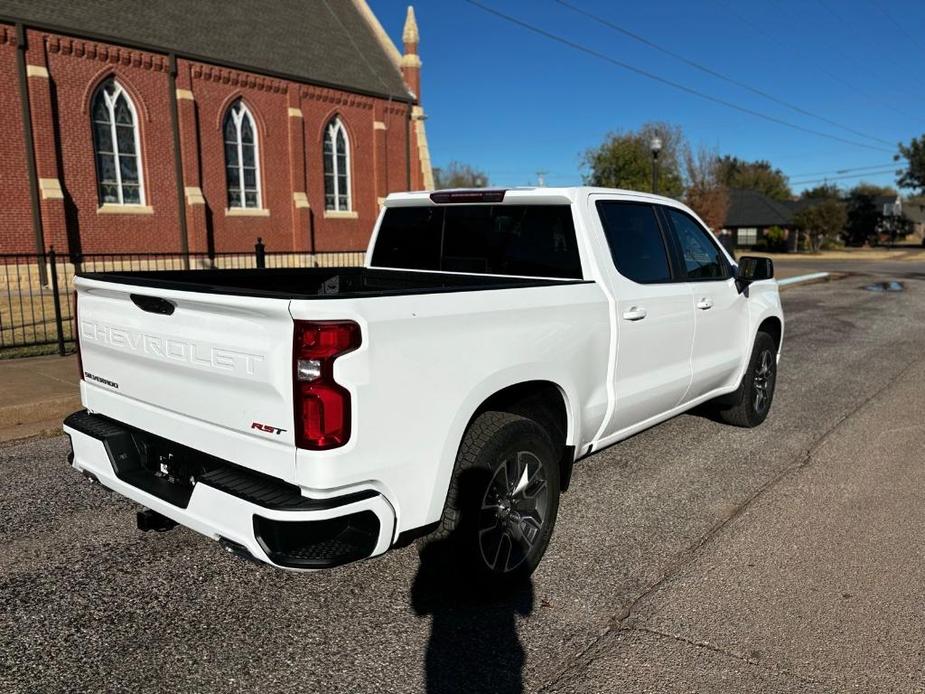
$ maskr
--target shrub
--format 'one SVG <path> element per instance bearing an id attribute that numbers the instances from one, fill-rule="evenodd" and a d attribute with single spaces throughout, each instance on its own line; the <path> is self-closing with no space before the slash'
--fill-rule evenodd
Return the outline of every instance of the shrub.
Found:
<path id="1" fill-rule="evenodd" d="M 763 240 L 764 240 L 769 251 L 774 252 L 782 252 L 786 251 L 786 234 L 785 230 L 778 226 L 771 226 L 766 232 Z"/>

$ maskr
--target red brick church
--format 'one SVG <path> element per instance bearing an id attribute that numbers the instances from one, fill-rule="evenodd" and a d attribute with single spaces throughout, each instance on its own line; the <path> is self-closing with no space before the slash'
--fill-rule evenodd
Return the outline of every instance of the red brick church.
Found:
<path id="1" fill-rule="evenodd" d="M 432 175 L 421 106 L 417 24 L 410 7 L 403 32 L 404 54 L 400 54 L 364 0 L 308 0 L 256 3 L 237 0 L 67 0 L 0 0 L 0 108 L 8 128 L 0 142 L 0 197 L 5 211 L 0 229 L 0 253 L 35 253 L 52 245 L 61 253 L 250 251 L 259 236 L 271 251 L 364 250 L 382 198 L 394 191 L 432 187 Z"/>

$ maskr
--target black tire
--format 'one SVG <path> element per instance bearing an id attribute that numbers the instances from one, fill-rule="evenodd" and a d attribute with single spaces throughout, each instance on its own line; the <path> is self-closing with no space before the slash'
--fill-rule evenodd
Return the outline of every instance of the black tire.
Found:
<path id="1" fill-rule="evenodd" d="M 764 422 L 770 410 L 774 394 L 777 372 L 777 348 L 774 339 L 767 333 L 757 332 L 749 364 L 738 389 L 723 400 L 723 408 L 719 410 L 720 417 L 731 425 L 748 428 L 756 427 Z"/>
<path id="2" fill-rule="evenodd" d="M 440 528 L 428 539 L 428 543 L 440 542 L 452 545 L 454 562 L 462 572 L 483 584 L 500 588 L 515 586 L 528 578 L 538 565 L 549 543 L 557 515 L 560 493 L 559 456 L 548 434 L 538 423 L 525 417 L 505 412 L 488 411 L 481 414 L 472 422 L 462 440 L 448 494 Z"/>

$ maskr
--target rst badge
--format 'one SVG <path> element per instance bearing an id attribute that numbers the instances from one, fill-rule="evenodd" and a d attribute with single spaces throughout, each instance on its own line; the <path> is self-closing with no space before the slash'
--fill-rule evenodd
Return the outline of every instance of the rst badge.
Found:
<path id="1" fill-rule="evenodd" d="M 285 432 L 286 430 L 273 426 L 256 422 L 252 422 L 251 429 L 255 429 L 262 432 L 274 434 L 279 435 Z"/>

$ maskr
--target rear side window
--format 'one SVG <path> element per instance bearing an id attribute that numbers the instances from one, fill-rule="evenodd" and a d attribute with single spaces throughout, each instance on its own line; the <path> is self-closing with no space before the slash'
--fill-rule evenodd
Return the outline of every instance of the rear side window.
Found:
<path id="1" fill-rule="evenodd" d="M 647 204 L 610 201 L 598 201 L 596 204 L 615 266 L 622 276 L 639 283 L 653 283 L 671 281 L 671 272 L 664 240 L 657 221 L 655 209 Z"/>
<path id="2" fill-rule="evenodd" d="M 728 276 L 728 264 L 718 247 L 711 239 L 707 231 L 702 228 L 696 221 L 686 214 L 673 208 L 664 208 L 672 222 L 679 244 L 683 262 L 687 273 L 687 278 L 696 280 L 723 279 Z"/>
<path id="3" fill-rule="evenodd" d="M 372 258 L 372 266 L 469 273 L 581 279 L 582 274 L 571 210 L 568 205 L 453 205 L 444 207 L 399 207 L 387 209 L 380 228 Z"/>

